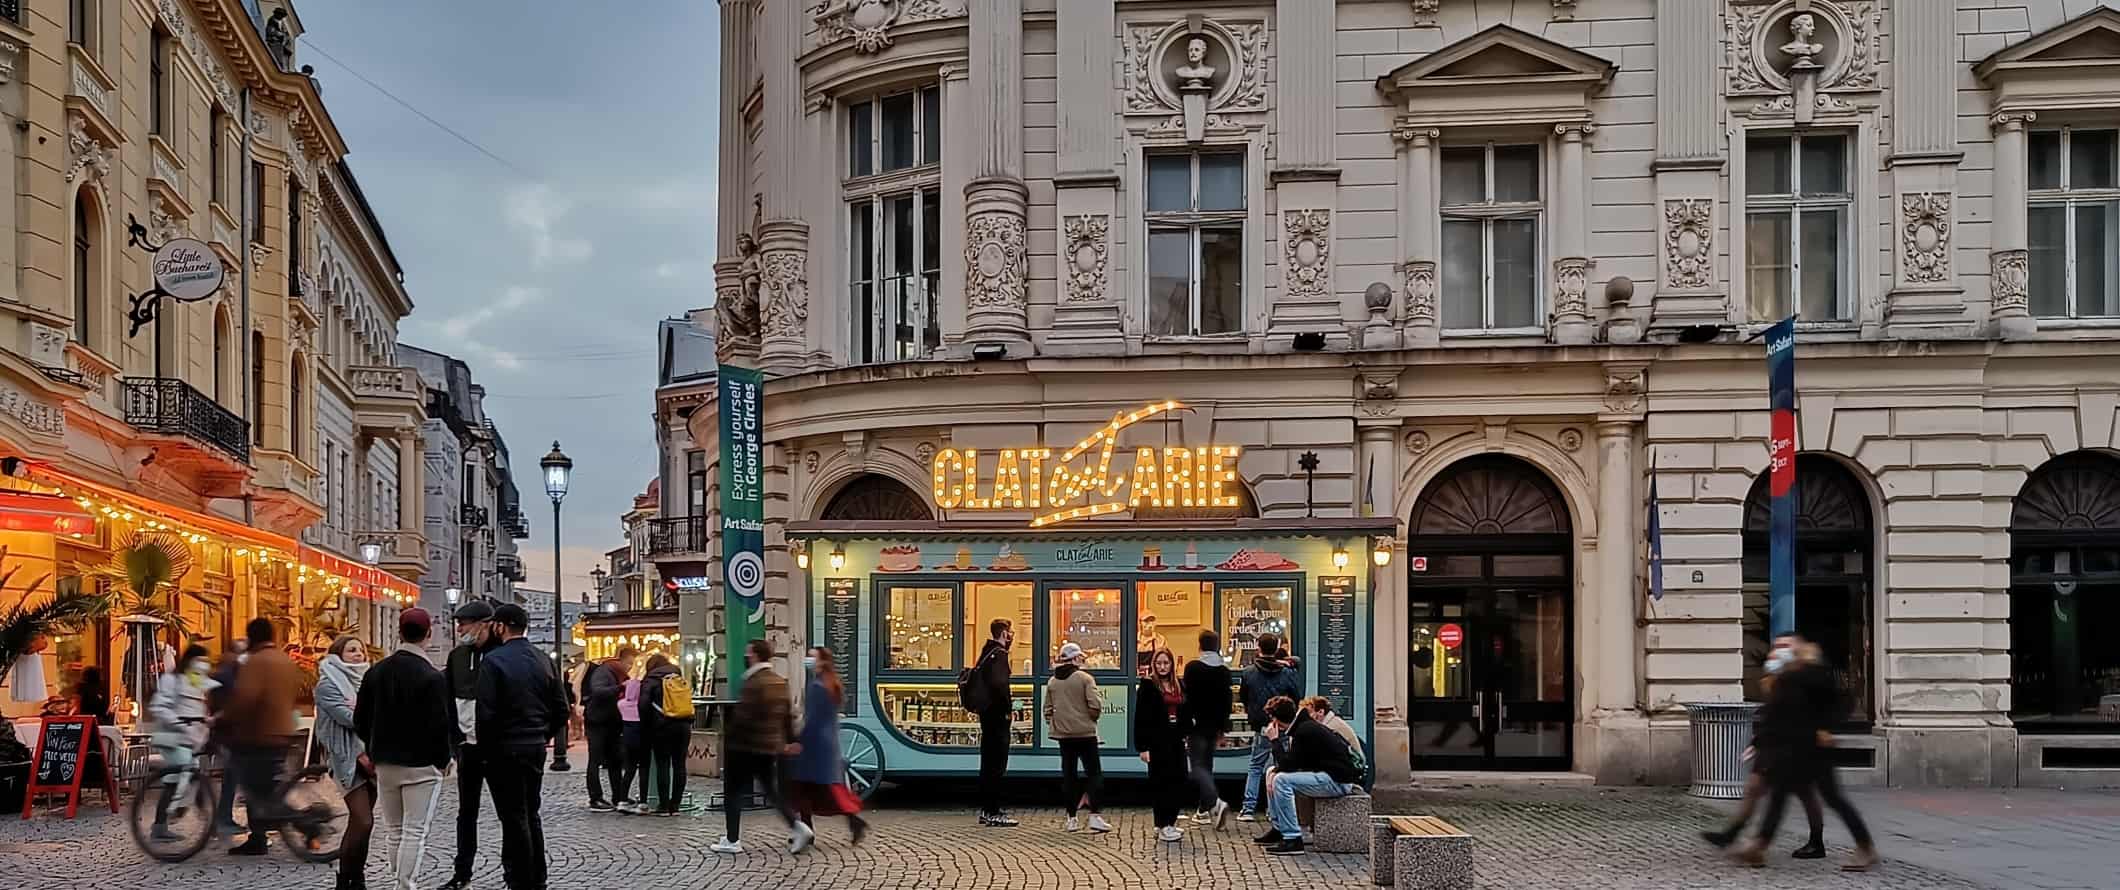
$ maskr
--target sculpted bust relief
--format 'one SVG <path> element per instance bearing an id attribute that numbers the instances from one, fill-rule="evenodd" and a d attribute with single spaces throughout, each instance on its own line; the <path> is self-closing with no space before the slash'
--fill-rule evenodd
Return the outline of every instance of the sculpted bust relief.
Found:
<path id="1" fill-rule="evenodd" d="M 1195 34 L 1187 39 L 1185 53 L 1187 62 L 1176 69 L 1175 74 L 1181 81 L 1181 90 L 1205 90 L 1211 88 L 1213 79 L 1217 73 L 1216 69 L 1206 62 L 1208 48 L 1206 38 Z"/>
<path id="2" fill-rule="evenodd" d="M 1809 66 L 1815 64 L 1813 57 L 1823 52 L 1826 48 L 1815 40 L 1817 24 L 1813 14 L 1807 12 L 1795 15 L 1789 21 L 1792 40 L 1780 47 L 1780 51 L 1794 59 L 1793 66 Z"/>

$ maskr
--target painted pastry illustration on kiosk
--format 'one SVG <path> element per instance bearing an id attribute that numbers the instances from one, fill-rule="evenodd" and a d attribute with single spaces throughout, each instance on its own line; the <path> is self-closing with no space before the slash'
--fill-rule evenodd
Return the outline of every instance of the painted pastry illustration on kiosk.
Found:
<path id="1" fill-rule="evenodd" d="M 906 544 L 883 547 L 879 553 L 878 572 L 915 572 L 921 570 L 920 550 L 917 545 Z"/>
<path id="2" fill-rule="evenodd" d="M 935 567 L 934 571 L 960 571 L 964 572 L 979 571 L 979 566 L 975 563 L 971 549 L 967 546 L 959 546 L 951 563 Z"/>
<path id="3" fill-rule="evenodd" d="M 989 567 L 992 571 L 1001 572 L 1019 572 L 1028 571 L 1030 567 L 1026 559 L 1019 553 L 1014 550 L 1012 545 L 1008 543 L 1002 543 L 996 557 Z"/>
<path id="4" fill-rule="evenodd" d="M 1152 546 L 1144 548 L 1142 563 L 1137 569 L 1144 572 L 1165 570 L 1169 568 L 1164 564 L 1161 547 Z"/>
<path id="5" fill-rule="evenodd" d="M 1228 559 L 1214 567 L 1224 571 L 1289 571 L 1301 569 L 1299 564 L 1274 551 L 1252 548 L 1245 548 L 1239 550 Z"/>
<path id="6" fill-rule="evenodd" d="M 1183 563 L 1176 568 L 1182 571 L 1203 571 L 1208 567 L 1200 563 L 1199 554 L 1195 543 L 1189 541 L 1186 545 Z"/>

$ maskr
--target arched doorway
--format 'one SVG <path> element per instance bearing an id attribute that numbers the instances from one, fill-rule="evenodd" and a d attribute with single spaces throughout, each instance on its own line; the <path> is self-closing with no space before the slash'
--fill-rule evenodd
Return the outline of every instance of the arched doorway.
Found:
<path id="1" fill-rule="evenodd" d="M 1408 716 L 1414 763 L 1422 769 L 1565 769 L 1570 767 L 1574 677 L 1572 635 L 1572 524 L 1559 490 L 1542 471 L 1512 456 L 1488 455 L 1461 460 L 1427 485 L 1415 502 L 1410 520 L 1408 549 L 1410 640 Z"/>
<path id="2" fill-rule="evenodd" d="M 865 474 L 850 481 L 837 492 L 826 505 L 820 516 L 821 520 L 838 520 L 927 521 L 933 517 L 925 501 L 908 487 L 890 478 L 875 474 Z"/>
<path id="3" fill-rule="evenodd" d="M 1863 485 L 1843 463 L 1825 455 L 1803 454 L 1797 456 L 1795 496 L 1795 626 L 1798 633 L 1820 646 L 1827 664 L 1837 671 L 1849 728 L 1866 726 L 1873 719 L 1871 622 L 1874 585 L 1874 545 L 1872 507 Z M 1742 572 L 1743 588 L 1744 684 L 1747 700 L 1760 701 L 1763 663 L 1768 651 L 1771 500 L 1768 493 L 1768 474 L 1762 473 L 1752 486 L 1746 502 Z"/>
<path id="4" fill-rule="evenodd" d="M 2010 618 L 2012 717 L 2021 730 L 2047 732 L 2120 730 L 2120 647 L 2100 643 L 2098 635 L 2120 628 L 2120 459 L 2094 452 L 2076 452 L 2054 458 L 2031 475 L 2014 502 L 2011 522 L 2012 578 Z"/>

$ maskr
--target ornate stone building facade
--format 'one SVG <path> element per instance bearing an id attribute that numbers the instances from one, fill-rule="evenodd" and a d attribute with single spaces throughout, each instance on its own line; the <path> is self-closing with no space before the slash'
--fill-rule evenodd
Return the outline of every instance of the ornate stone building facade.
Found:
<path id="1" fill-rule="evenodd" d="M 1853 780 L 1905 784 L 2082 784 L 2120 743 L 2120 666 L 2086 634 L 2120 604 L 2120 457 L 2115 456 L 2120 300 L 2120 11 L 2083 3 L 1874 0 L 1229 0 L 1189 4 L 1124 0 L 723 0 L 718 310 L 723 360 L 763 367 L 769 628 L 784 641 L 810 636 L 819 521 L 957 522 L 1037 515 L 958 487 L 1094 436 L 1116 415 L 1173 400 L 1154 446 L 1233 446 L 1246 512 L 1262 520 L 1383 517 L 1396 521 L 1373 575 L 1365 727 L 1386 778 L 1438 766 L 1568 768 L 1611 782 L 1674 781 L 1687 771 L 1683 703 L 1755 697 L 1765 619 L 1766 323 L 1798 316 L 1800 629 L 1820 640 L 1851 703 L 1840 752 Z M 1155 505 L 1135 500 L 1110 516 L 1072 520 L 1085 536 L 1125 529 Z M 685 633 L 708 645 L 718 602 L 685 610 Z M 1663 575 L 1651 580 L 1646 530 L 1654 483 Z M 715 458 L 715 412 L 695 411 L 689 438 Z"/>

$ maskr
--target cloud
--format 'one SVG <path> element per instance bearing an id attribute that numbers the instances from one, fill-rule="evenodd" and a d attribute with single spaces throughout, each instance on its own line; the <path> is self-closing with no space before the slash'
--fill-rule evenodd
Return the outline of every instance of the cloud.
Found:
<path id="1" fill-rule="evenodd" d="M 593 245 L 585 239 L 567 237 L 558 233 L 559 224 L 573 205 L 546 185 L 539 183 L 510 188 L 504 198 L 504 214 L 507 224 L 529 240 L 533 262 L 539 266 L 557 263 L 578 263 L 588 259 L 594 254 Z"/>
<path id="2" fill-rule="evenodd" d="M 712 274 L 711 266 L 703 259 L 664 261 L 655 265 L 652 270 L 653 277 L 663 280 L 675 280 L 704 279 Z"/>
<path id="3" fill-rule="evenodd" d="M 463 353 L 462 357 L 479 359 L 503 370 L 520 370 L 524 364 L 520 356 L 512 351 L 492 346 L 481 341 L 477 334 L 486 324 L 502 314 L 515 312 L 543 299 L 546 293 L 540 288 L 517 285 L 505 287 L 498 299 L 471 311 L 455 314 L 433 322 L 415 319 L 431 326 L 448 340 L 450 350 Z"/>
<path id="4" fill-rule="evenodd" d="M 716 207 L 718 189 L 715 181 L 708 177 L 681 177 L 651 184 L 633 189 L 628 196 L 629 205 L 637 209 L 651 211 L 688 211 L 704 214 L 712 214 Z"/>

